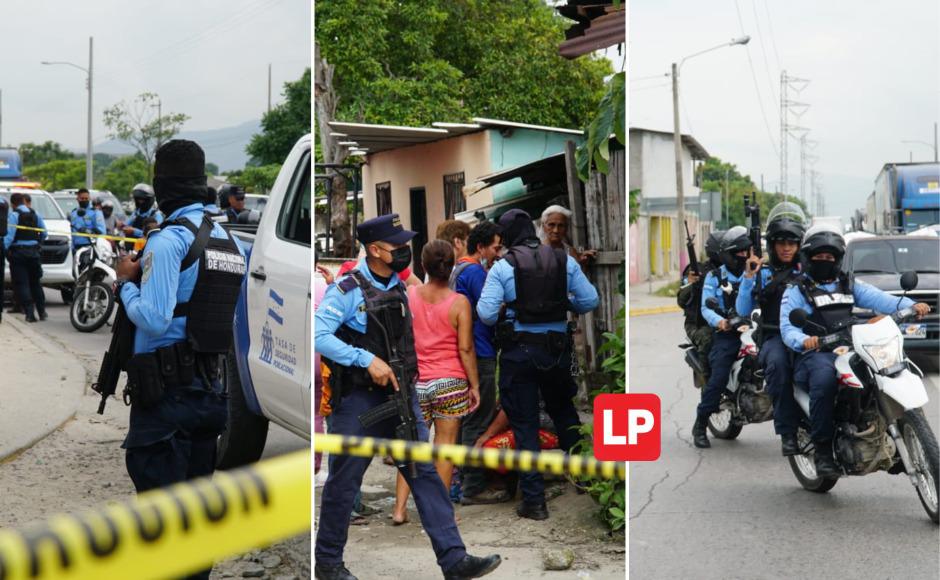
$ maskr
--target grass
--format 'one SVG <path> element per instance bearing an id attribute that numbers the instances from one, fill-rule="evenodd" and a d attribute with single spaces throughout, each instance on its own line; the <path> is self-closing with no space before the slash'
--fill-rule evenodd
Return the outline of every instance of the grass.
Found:
<path id="1" fill-rule="evenodd" d="M 654 293 L 654 295 L 662 297 L 676 297 L 680 286 L 680 281 L 677 280 L 658 289 Z"/>

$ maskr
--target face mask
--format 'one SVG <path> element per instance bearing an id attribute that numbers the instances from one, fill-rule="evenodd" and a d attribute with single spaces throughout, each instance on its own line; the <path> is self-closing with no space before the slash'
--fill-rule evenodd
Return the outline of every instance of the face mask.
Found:
<path id="1" fill-rule="evenodd" d="M 835 261 L 819 260 L 810 260 L 808 268 L 808 273 L 812 278 L 818 282 L 824 282 L 833 280 L 837 277 L 838 269 L 838 265 Z"/>
<path id="2" fill-rule="evenodd" d="M 102 210 L 103 214 L 106 218 L 111 216 L 113 211 L 112 208 L 103 208 Z"/>
<path id="3" fill-rule="evenodd" d="M 150 204 L 150 200 L 146 199 L 134 199 L 135 207 L 139 210 L 145 211 L 149 208 Z"/>
<path id="4" fill-rule="evenodd" d="M 399 273 L 406 269 L 412 261 L 412 257 L 411 248 L 408 246 L 404 246 L 391 251 L 390 253 L 393 260 L 387 264 L 394 272 Z"/>
<path id="5" fill-rule="evenodd" d="M 89 200 L 84 200 L 86 201 L 79 201 L 78 204 L 82 209 L 85 209 L 89 207 Z"/>
<path id="6" fill-rule="evenodd" d="M 732 275 L 736 276 L 740 276 L 743 272 L 747 261 L 747 257 L 741 256 L 733 256 L 732 260 L 730 265 L 726 265 L 728 270 Z"/>

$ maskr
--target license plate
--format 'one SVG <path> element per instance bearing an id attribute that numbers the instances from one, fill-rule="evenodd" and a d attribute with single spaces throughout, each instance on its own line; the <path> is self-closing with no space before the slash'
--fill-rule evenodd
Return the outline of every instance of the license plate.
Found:
<path id="1" fill-rule="evenodd" d="M 907 324 L 901 330 L 905 337 L 909 339 L 924 339 L 927 335 L 927 331 L 926 324 Z"/>

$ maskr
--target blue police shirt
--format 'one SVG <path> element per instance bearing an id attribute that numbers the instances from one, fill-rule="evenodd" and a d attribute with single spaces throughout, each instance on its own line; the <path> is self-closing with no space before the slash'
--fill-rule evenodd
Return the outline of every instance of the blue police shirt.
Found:
<path id="1" fill-rule="evenodd" d="M 466 297 L 470 302 L 471 307 L 475 310 L 482 292 L 487 275 L 487 271 L 477 262 L 470 262 L 460 273 L 456 280 L 455 290 Z M 477 357 L 482 358 L 496 358 L 496 352 L 493 345 L 494 333 L 494 328 L 483 323 L 478 317 L 474 317 L 473 326 L 474 345 Z"/>
<path id="2" fill-rule="evenodd" d="M 476 308 L 482 323 L 492 326 L 498 322 L 498 317 L 502 304 L 515 301 L 516 293 L 513 266 L 505 258 L 495 263 L 488 274 Z M 594 310 L 599 304 L 598 292 L 586 277 L 575 259 L 569 255 L 566 262 L 567 285 L 570 310 L 579 314 Z M 567 321 L 536 323 L 524 323 L 514 320 L 514 327 L 516 331 L 540 334 L 550 332 L 566 332 Z M 507 308 L 506 315 L 508 319 L 516 319 L 512 308 Z"/>
<path id="3" fill-rule="evenodd" d="M 150 236 L 141 258 L 142 276 L 139 288 L 135 283 L 124 284 L 121 291 L 121 297 L 129 318 L 136 326 L 134 349 L 135 354 L 144 353 L 182 341 L 186 338 L 186 317 L 172 317 L 176 304 L 188 302 L 191 297 L 198 277 L 199 261 L 180 273 L 180 265 L 195 238 L 189 230 L 181 226 L 170 226 Z M 202 203 L 195 203 L 179 209 L 168 216 L 171 220 L 181 216 L 198 227 L 202 223 L 204 212 Z M 215 223 L 210 237 L 225 239 L 227 235 L 220 225 Z M 235 238 L 240 253 L 244 256 L 246 252 Z"/>
<path id="4" fill-rule="evenodd" d="M 162 214 L 154 204 L 148 211 L 142 213 L 135 209 L 135 210 L 128 218 L 127 222 L 128 227 L 138 217 L 145 219 L 151 217 L 155 218 L 158 226 L 165 220 Z M 133 228 L 132 237 L 143 237 L 143 230 L 140 228 Z"/>
<path id="5" fill-rule="evenodd" d="M 204 211 L 208 213 L 216 214 L 220 213 L 220 210 L 217 204 L 206 204 L 204 207 Z"/>
<path id="6" fill-rule="evenodd" d="M 756 306 L 754 303 L 753 294 L 757 278 L 756 276 L 752 278 L 743 277 L 736 302 L 735 309 L 739 316 L 749 316 Z M 761 278 L 761 286 L 766 287 L 772 280 L 774 274 L 772 269 L 767 266 L 763 266 L 759 271 Z M 798 273 L 800 270 L 794 269 L 794 273 Z"/>
<path id="7" fill-rule="evenodd" d="M 366 368 L 370 365 L 375 355 L 363 349 L 350 346 L 335 336 L 335 333 L 343 324 L 360 333 L 365 333 L 367 325 L 367 314 L 359 308 L 365 303 L 361 289 L 357 287 L 344 294 L 338 289 L 339 282 L 348 276 L 344 276 L 328 287 L 315 313 L 314 347 L 316 352 L 342 366 Z M 393 273 L 387 286 L 376 281 L 363 258 L 355 268 L 375 287 L 383 291 L 387 291 L 401 283 L 397 274 Z"/>
<path id="8" fill-rule="evenodd" d="M 813 313 L 813 308 L 798 286 L 792 284 L 785 292 L 781 302 L 780 323 L 782 338 L 787 347 L 799 353 L 804 352 L 803 341 L 810 337 L 800 329 L 790 323 L 789 318 L 790 313 L 796 309 L 803 309 L 809 314 Z M 892 295 L 861 281 L 856 281 L 853 290 L 853 295 L 856 305 L 861 308 L 870 309 L 882 314 L 890 314 L 902 309 L 913 306 L 915 302 L 908 298 L 902 298 Z M 818 286 L 828 292 L 834 292 L 838 286 L 836 281 Z"/>
<path id="9" fill-rule="evenodd" d="M 106 234 L 106 229 L 103 214 L 99 211 L 90 207 L 85 209 L 85 216 L 79 216 L 77 211 L 81 208 L 76 208 L 71 211 L 69 219 L 73 233 L 77 232 L 97 234 Z M 72 236 L 72 242 L 73 248 L 86 245 L 92 243 L 93 238 L 85 236 Z"/>
<path id="10" fill-rule="evenodd" d="M 725 292 L 720 286 L 720 278 L 716 274 L 714 269 L 707 274 L 704 282 L 701 300 L 700 309 L 703 316 L 711 327 L 717 328 L 723 317 L 713 310 L 706 306 L 706 301 L 712 297 L 716 298 L 721 309 L 729 308 L 725 301 Z M 743 273 L 739 276 L 733 276 L 723 264 L 718 271 L 721 273 L 726 280 L 732 283 L 739 283 L 743 278 Z"/>
<path id="11" fill-rule="evenodd" d="M 17 208 L 10 210 L 8 218 L 8 228 L 7 233 L 3 240 L 5 249 L 17 246 L 33 246 L 38 244 L 47 238 L 46 225 L 42 217 L 36 211 L 37 227 L 43 231 L 38 233 L 40 241 L 30 240 L 21 240 L 13 241 L 18 230 L 15 226 L 19 223 L 18 217 L 20 213 L 26 213 L 30 210 L 24 205 L 17 206 Z"/>

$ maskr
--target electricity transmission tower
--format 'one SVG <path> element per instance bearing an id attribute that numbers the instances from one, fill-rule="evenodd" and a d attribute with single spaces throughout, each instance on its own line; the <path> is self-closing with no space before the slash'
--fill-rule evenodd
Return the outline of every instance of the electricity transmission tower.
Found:
<path id="1" fill-rule="evenodd" d="M 790 122 L 790 115 L 794 115 L 796 123 L 809 108 L 808 104 L 790 99 L 790 91 L 794 92 L 798 95 L 808 85 L 809 80 L 789 76 L 785 70 L 781 72 L 780 105 L 781 109 L 780 116 L 780 187 L 784 196 L 789 195 L 788 182 L 788 136 L 800 137 L 809 130 L 805 128 Z"/>

